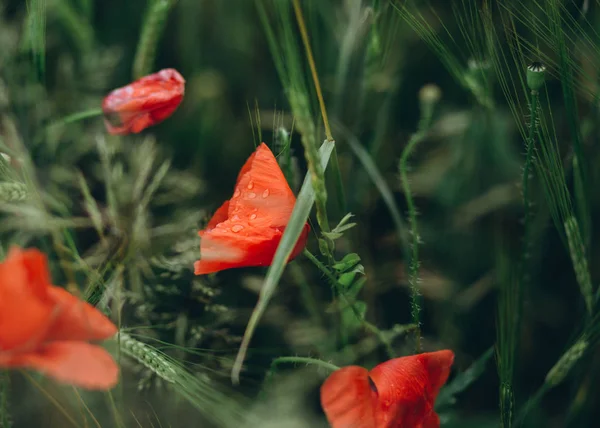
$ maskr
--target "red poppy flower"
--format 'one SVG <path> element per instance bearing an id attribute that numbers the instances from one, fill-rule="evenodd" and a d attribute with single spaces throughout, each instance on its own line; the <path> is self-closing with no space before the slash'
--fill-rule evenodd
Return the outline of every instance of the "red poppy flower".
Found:
<path id="1" fill-rule="evenodd" d="M 156 73 L 144 77 L 126 86 L 114 90 L 105 97 L 102 104 L 102 109 L 105 116 L 105 124 L 109 133 L 115 135 L 123 135 L 131 133 L 138 133 L 147 128 L 163 121 L 175 111 L 183 99 L 185 84 L 183 77 L 174 69 L 164 69 Z"/>
<path id="2" fill-rule="evenodd" d="M 442 385 L 446 383 L 455 354 L 449 350 L 434 352 L 393 359 L 378 365 L 371 372 L 359 366 L 349 366 L 340 369 L 331 374 L 321 387 L 321 403 L 329 422 L 333 428 L 440 428 L 439 416 L 434 412 L 434 402 Z"/>
<path id="3" fill-rule="evenodd" d="M 262 143 L 246 162 L 239 173 L 232 198 L 224 203 L 215 213 L 205 229 L 198 232 L 201 238 L 200 251 L 200 260 L 195 263 L 195 275 L 205 274 L 236 267 L 265 266 L 270 265 L 289 219 L 296 200 L 273 154 L 266 144 Z M 290 260 L 297 256 L 305 246 L 310 227 L 306 224 L 291 255 Z"/>
<path id="4" fill-rule="evenodd" d="M 115 325 L 96 308 L 78 299 L 62 288 L 52 285 L 45 255 L 35 249 L 23 250 L 13 247 L 4 262 L 0 262 L 0 369 L 19 368 L 27 368 L 39 371 L 61 382 L 90 389 L 107 389 L 114 386 L 118 379 L 118 367 L 108 352 L 101 347 L 87 343 L 87 341 L 108 339 L 118 331 Z"/>

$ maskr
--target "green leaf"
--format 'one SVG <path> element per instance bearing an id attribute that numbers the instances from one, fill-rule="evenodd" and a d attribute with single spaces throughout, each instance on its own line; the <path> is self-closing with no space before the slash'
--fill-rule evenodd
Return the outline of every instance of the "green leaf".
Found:
<path id="1" fill-rule="evenodd" d="M 315 194 L 311 182 L 311 175 L 307 173 L 297 199 L 288 224 L 275 253 L 273 261 L 267 272 L 257 303 L 249 321 L 231 373 L 232 383 L 239 384 L 239 377 L 249 344 L 257 325 L 276 289 L 290 255 L 310 214 L 315 198 Z M 322 169 L 325 169 L 335 145 L 333 141 L 325 141 L 319 150 Z"/>
<path id="2" fill-rule="evenodd" d="M 333 266 L 334 269 L 340 272 L 344 272 L 350 269 L 358 264 L 361 260 L 360 256 L 355 253 L 349 253 L 339 262 L 335 263 Z"/>

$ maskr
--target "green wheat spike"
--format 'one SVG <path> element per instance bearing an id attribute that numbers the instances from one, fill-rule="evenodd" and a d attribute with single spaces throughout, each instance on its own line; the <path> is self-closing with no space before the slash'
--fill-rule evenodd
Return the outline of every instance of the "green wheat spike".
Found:
<path id="1" fill-rule="evenodd" d="M 155 59 L 158 42 L 163 32 L 168 16 L 169 12 L 177 0 L 150 0 L 148 8 L 145 16 L 143 25 L 134 60 L 133 71 L 133 78 L 137 79 L 149 74 L 152 70 Z"/>

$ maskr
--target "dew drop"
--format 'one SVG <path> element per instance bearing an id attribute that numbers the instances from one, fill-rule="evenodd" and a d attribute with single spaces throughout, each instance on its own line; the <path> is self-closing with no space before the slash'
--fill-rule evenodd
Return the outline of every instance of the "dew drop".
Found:
<path id="1" fill-rule="evenodd" d="M 247 188 L 250 189 L 248 190 L 253 189 L 254 185 L 252 181 L 250 181 L 248 185 L 247 184 Z"/>
<path id="2" fill-rule="evenodd" d="M 236 233 L 240 231 L 245 227 L 241 225 L 235 225 L 230 229 L 235 233 Z"/>
<path id="3" fill-rule="evenodd" d="M 251 192 L 247 194 L 248 199 L 254 199 L 256 197 L 256 193 L 252 192 Z"/>
<path id="4" fill-rule="evenodd" d="M 240 191 L 239 189 L 236 189 L 233 196 L 235 198 L 239 197 L 241 192 Z"/>
<path id="5" fill-rule="evenodd" d="M 262 194 L 262 198 L 266 198 L 268 197 L 270 192 L 269 189 L 265 189 L 263 193 Z"/>
<path id="6" fill-rule="evenodd" d="M 235 215 L 230 219 L 233 221 L 239 221 L 240 219 L 241 218 L 237 215 Z"/>
<path id="7" fill-rule="evenodd" d="M 251 214 L 250 217 L 251 220 L 253 220 L 257 218 L 257 215 L 255 214 Z"/>

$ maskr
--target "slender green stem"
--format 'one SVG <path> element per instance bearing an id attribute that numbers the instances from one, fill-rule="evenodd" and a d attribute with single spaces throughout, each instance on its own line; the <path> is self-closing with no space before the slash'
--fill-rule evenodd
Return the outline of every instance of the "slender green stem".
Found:
<path id="1" fill-rule="evenodd" d="M 330 371 L 335 371 L 339 369 L 339 367 L 331 363 L 317 359 L 313 358 L 305 357 L 295 357 L 290 356 L 286 357 L 279 357 L 273 360 L 271 364 L 271 371 L 274 371 L 277 366 L 281 364 L 299 364 L 314 365 L 325 368 Z"/>
<path id="2" fill-rule="evenodd" d="M 526 261 L 529 257 L 529 253 L 531 242 L 531 229 L 529 221 L 531 214 L 531 204 L 529 192 L 530 171 L 533 159 L 533 154 L 538 128 L 537 120 L 538 108 L 538 91 L 532 89 L 531 94 L 531 100 L 530 104 L 531 118 L 529 130 L 529 136 L 527 140 L 526 155 L 525 163 L 523 169 L 522 184 L 524 211 L 524 251 L 523 256 Z"/>
<path id="3" fill-rule="evenodd" d="M 101 108 L 96 108 L 84 111 L 75 113 L 58 120 L 50 124 L 49 128 L 61 125 L 63 125 L 75 122 L 89 118 L 94 117 L 101 116 L 103 113 Z"/>
<path id="4" fill-rule="evenodd" d="M 409 225 L 412 237 L 408 277 L 409 283 L 411 290 L 411 313 L 412 323 L 417 326 L 416 333 L 416 351 L 418 354 L 421 350 L 420 314 L 421 308 L 421 296 L 419 282 L 419 250 L 420 240 L 417 221 L 417 212 L 412 195 L 408 179 L 408 161 L 415 148 L 425 137 L 431 122 L 433 111 L 434 103 L 422 103 L 422 115 L 417 132 L 411 137 L 401 156 L 399 167 L 401 182 L 408 208 L 408 215 Z"/>

